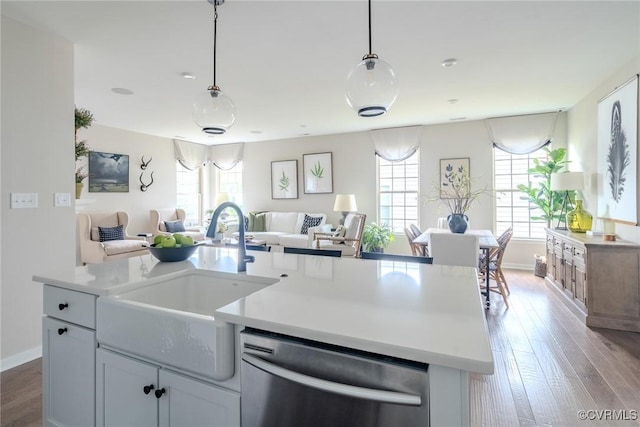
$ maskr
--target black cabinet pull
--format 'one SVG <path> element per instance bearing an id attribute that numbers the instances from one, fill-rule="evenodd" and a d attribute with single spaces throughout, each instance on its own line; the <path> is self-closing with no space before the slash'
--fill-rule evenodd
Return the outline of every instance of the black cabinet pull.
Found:
<path id="1" fill-rule="evenodd" d="M 68 308 L 68 303 L 60 303 L 58 306 L 59 310 L 61 311 L 65 309 L 66 308 Z"/>
<path id="2" fill-rule="evenodd" d="M 151 391 L 152 390 L 155 388 L 153 384 L 149 385 L 147 385 L 143 387 L 143 390 L 144 394 L 148 395 Z"/>
<path id="3" fill-rule="evenodd" d="M 65 333 L 66 331 L 67 333 L 67 329 L 66 327 L 64 328 L 59 328 L 58 330 L 58 334 L 61 335 Z"/>
<path id="4" fill-rule="evenodd" d="M 160 388 L 162 389 L 159 389 L 154 392 L 157 399 L 158 397 L 158 399 L 166 392 L 165 388 Z"/>

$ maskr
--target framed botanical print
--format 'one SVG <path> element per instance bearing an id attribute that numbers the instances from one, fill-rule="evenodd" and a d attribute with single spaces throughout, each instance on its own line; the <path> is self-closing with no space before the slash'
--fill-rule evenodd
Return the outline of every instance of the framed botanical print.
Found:
<path id="1" fill-rule="evenodd" d="M 271 177 L 272 199 L 298 199 L 297 168 L 297 160 L 287 160 L 285 161 L 271 161 Z"/>
<path id="2" fill-rule="evenodd" d="M 458 198 L 464 195 L 463 193 L 470 191 L 469 185 L 470 183 L 470 158 L 452 158 L 448 159 L 440 159 L 440 199 L 447 199 Z"/>
<path id="3" fill-rule="evenodd" d="M 333 193 L 332 172 L 332 152 L 322 153 L 304 154 L 303 157 L 304 181 L 304 191 L 306 194 L 323 193 Z"/>

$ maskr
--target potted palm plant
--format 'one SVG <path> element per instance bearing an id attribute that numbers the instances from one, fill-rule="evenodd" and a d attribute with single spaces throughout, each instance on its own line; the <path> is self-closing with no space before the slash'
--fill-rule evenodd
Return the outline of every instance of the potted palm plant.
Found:
<path id="1" fill-rule="evenodd" d="M 362 241 L 363 249 L 368 252 L 383 252 L 386 247 L 392 242 L 394 241 L 395 237 L 390 226 L 386 224 L 379 224 L 375 223 L 365 225 L 363 232 Z"/>
<path id="2" fill-rule="evenodd" d="M 75 129 L 74 133 L 75 145 L 75 157 L 76 163 L 82 157 L 88 156 L 90 150 L 86 140 L 78 140 L 77 133 L 78 129 L 87 128 L 91 126 L 94 119 L 93 115 L 89 110 L 82 108 L 75 108 Z M 76 167 L 75 174 L 76 192 L 75 197 L 79 200 L 83 185 L 83 180 L 88 176 L 84 171 L 83 173 L 84 166 Z"/>

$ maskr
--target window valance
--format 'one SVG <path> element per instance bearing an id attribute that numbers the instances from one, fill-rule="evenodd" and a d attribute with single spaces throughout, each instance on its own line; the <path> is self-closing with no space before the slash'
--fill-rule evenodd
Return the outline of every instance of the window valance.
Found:
<path id="1" fill-rule="evenodd" d="M 377 155 L 388 161 L 402 161 L 414 154 L 419 147 L 423 128 L 422 126 L 412 126 L 410 127 L 392 128 L 386 129 L 372 130 L 370 133 L 374 148 Z"/>
<path id="2" fill-rule="evenodd" d="M 176 158 L 181 165 L 187 169 L 192 171 L 196 170 L 205 165 L 208 161 L 208 146 L 206 145 L 200 144 L 174 139 L 174 149 Z"/>
<path id="3" fill-rule="evenodd" d="M 537 150 L 551 142 L 554 132 L 559 112 L 494 118 L 486 120 L 487 129 L 494 146 L 512 154 L 527 154 Z"/>
<path id="4" fill-rule="evenodd" d="M 242 160 L 243 154 L 244 143 L 234 143 L 230 144 L 225 144 L 209 146 L 209 158 L 216 167 L 222 170 L 229 170 Z"/>

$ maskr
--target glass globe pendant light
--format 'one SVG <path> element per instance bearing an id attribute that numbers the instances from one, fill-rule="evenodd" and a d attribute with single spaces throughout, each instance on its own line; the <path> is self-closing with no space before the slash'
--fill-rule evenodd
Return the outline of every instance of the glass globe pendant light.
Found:
<path id="1" fill-rule="evenodd" d="M 372 117 L 385 114 L 394 102 L 398 94 L 398 86 L 395 73 L 388 63 L 379 59 L 377 55 L 372 53 L 371 30 L 371 0 L 369 0 L 369 53 L 365 55 L 360 63 L 348 74 L 346 98 L 348 105 L 362 117 Z"/>
<path id="2" fill-rule="evenodd" d="M 198 126 L 207 134 L 218 135 L 224 134 L 233 124 L 235 120 L 235 106 L 233 102 L 220 88 L 216 83 L 216 52 L 217 18 L 218 20 L 217 6 L 223 4 L 225 0 L 207 0 L 214 5 L 214 36 L 213 59 L 213 85 L 208 87 L 206 91 L 197 96 L 192 108 L 193 119 Z"/>

